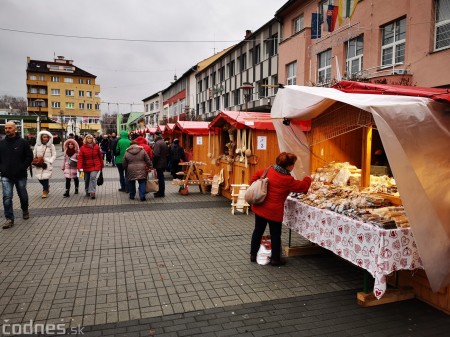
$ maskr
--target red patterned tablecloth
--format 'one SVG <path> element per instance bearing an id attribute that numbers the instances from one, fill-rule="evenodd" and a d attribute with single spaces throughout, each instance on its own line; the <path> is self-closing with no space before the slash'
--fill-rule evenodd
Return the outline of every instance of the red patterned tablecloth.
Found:
<path id="1" fill-rule="evenodd" d="M 327 210 L 319 209 L 305 204 L 289 196 L 285 203 L 283 223 L 290 228 L 310 241 L 332 251 L 339 256 L 366 270 L 374 277 L 375 281 L 373 293 L 378 299 L 382 297 L 386 290 L 386 276 L 399 269 L 412 270 L 423 266 L 410 228 L 385 230 L 370 224 L 354 220 L 346 216 Z"/>

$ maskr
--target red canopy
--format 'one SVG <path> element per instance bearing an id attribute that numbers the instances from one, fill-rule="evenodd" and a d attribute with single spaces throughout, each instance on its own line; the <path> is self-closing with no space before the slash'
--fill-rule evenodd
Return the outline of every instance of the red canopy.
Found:
<path id="1" fill-rule="evenodd" d="M 232 111 L 223 111 L 218 114 L 210 124 L 209 127 L 220 127 L 227 123 L 231 124 L 233 126 L 238 129 L 248 128 L 262 130 L 275 130 L 271 118 L 270 113 L 254 112 Z"/>
<path id="2" fill-rule="evenodd" d="M 148 128 L 148 132 L 151 134 L 154 134 L 157 130 L 159 128 L 155 127 L 150 127 L 152 128 Z"/>
<path id="3" fill-rule="evenodd" d="M 207 135 L 209 132 L 209 122 L 197 121 L 177 121 L 177 122 L 174 128 L 174 131 L 179 130 L 183 133 L 185 133 L 189 135 Z"/>
<path id="4" fill-rule="evenodd" d="M 418 87 L 412 86 L 390 85 L 366 83 L 349 81 L 340 81 L 332 87 L 334 88 L 347 93 L 379 94 L 392 95 L 412 96 L 419 97 L 426 97 L 438 101 L 443 101 L 450 102 L 450 89 L 436 88 Z"/>

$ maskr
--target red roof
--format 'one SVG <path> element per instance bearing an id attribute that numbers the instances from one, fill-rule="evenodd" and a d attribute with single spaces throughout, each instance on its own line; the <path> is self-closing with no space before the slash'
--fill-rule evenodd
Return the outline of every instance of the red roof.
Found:
<path id="1" fill-rule="evenodd" d="M 223 111 L 218 114 L 210 124 L 209 127 L 220 127 L 227 123 L 238 129 L 248 128 L 262 130 L 275 130 L 270 114 L 271 113 L 254 112 L 232 111 Z"/>
<path id="2" fill-rule="evenodd" d="M 450 102 L 450 89 L 420 87 L 410 86 L 390 85 L 366 83 L 349 81 L 340 81 L 332 87 L 334 88 L 347 93 L 379 94 L 390 95 L 415 96 L 416 97 L 426 97 L 438 101 L 443 101 Z"/>
<path id="3" fill-rule="evenodd" d="M 209 132 L 209 122 L 197 121 L 177 121 L 174 130 L 180 130 L 180 131 L 189 135 L 207 135 Z"/>

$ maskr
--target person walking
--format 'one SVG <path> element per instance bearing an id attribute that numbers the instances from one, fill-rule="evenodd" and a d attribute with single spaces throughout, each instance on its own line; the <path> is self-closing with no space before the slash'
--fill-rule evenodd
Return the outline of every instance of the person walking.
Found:
<path id="1" fill-rule="evenodd" d="M 158 198 L 161 197 L 165 197 L 165 189 L 164 172 L 167 166 L 168 147 L 166 143 L 163 139 L 160 130 L 155 132 L 156 137 L 156 141 L 153 148 L 153 165 L 157 172 L 159 188 L 159 191 L 154 194 L 154 197 Z"/>
<path id="2" fill-rule="evenodd" d="M 119 174 L 120 183 L 120 187 L 119 191 L 128 193 L 128 183 L 126 175 L 124 170 L 122 164 L 123 157 L 125 154 L 126 149 L 130 146 L 130 140 L 129 140 L 127 131 L 123 130 L 120 133 L 120 138 L 117 143 L 116 148 L 116 164 Z"/>
<path id="3" fill-rule="evenodd" d="M 80 172 L 84 172 L 85 188 L 86 196 L 88 196 L 92 199 L 96 199 L 95 198 L 97 183 L 97 177 L 98 173 L 102 170 L 104 166 L 102 153 L 99 146 L 95 142 L 93 136 L 89 134 L 85 137 L 84 141 L 84 145 L 80 149 L 78 159 L 77 168 Z"/>
<path id="4" fill-rule="evenodd" d="M 26 187 L 27 181 L 27 170 L 30 166 L 33 158 L 33 154 L 28 142 L 16 133 L 17 128 L 14 122 L 5 122 L 5 131 L 6 137 L 0 141 L 0 171 L 2 184 L 4 216 L 7 219 L 3 225 L 3 229 L 11 228 L 14 224 L 15 219 L 13 209 L 13 191 L 15 185 L 22 210 L 23 219 L 29 219 L 29 201 Z"/>
<path id="5" fill-rule="evenodd" d="M 79 148 L 78 143 L 73 139 L 68 139 L 64 144 L 63 149 L 64 147 L 64 155 L 62 163 L 62 169 L 64 173 L 65 179 L 65 184 L 66 190 L 62 197 L 66 198 L 70 196 L 70 192 L 71 180 L 74 179 L 75 190 L 75 194 L 78 194 L 79 185 L 79 181 L 77 173 L 77 167 Z"/>
<path id="6" fill-rule="evenodd" d="M 136 181 L 138 181 L 138 189 L 140 201 L 145 201 L 145 193 L 146 183 L 148 171 L 152 169 L 152 163 L 148 155 L 145 150 L 134 141 L 132 141 L 130 147 L 127 149 L 122 161 L 122 165 L 125 170 L 127 175 L 129 194 L 130 199 L 134 200 L 136 193 Z"/>
<path id="7" fill-rule="evenodd" d="M 116 147 L 118 140 L 116 133 L 112 132 L 111 137 L 109 139 L 109 146 L 111 159 L 111 163 L 114 168 L 116 166 L 115 162 L 116 152 Z"/>
<path id="8" fill-rule="evenodd" d="M 255 227 L 252 235 L 251 242 L 250 258 L 251 262 L 256 262 L 256 256 L 259 249 L 262 237 L 268 222 L 270 231 L 272 249 L 271 266 L 280 266 L 286 264 L 285 260 L 281 260 L 281 241 L 282 223 L 284 211 L 284 203 L 290 192 L 307 192 L 311 184 L 311 177 L 306 177 L 301 180 L 297 180 L 289 174 L 293 169 L 297 160 L 297 155 L 290 153 L 282 152 L 276 159 L 276 164 L 269 168 L 267 174 L 269 181 L 266 198 L 261 204 L 254 204 L 250 207 L 255 214 Z M 264 174 L 265 168 L 256 172 L 252 178 L 251 183 L 260 178 Z"/>
<path id="9" fill-rule="evenodd" d="M 142 147 L 148 155 L 150 159 L 151 161 L 153 157 L 153 151 L 149 145 L 148 146 L 148 142 L 144 137 L 140 136 L 133 140 L 137 143 L 136 144 Z"/>
<path id="10" fill-rule="evenodd" d="M 181 171 L 180 160 L 185 161 L 186 159 L 184 149 L 179 144 L 179 138 L 174 138 L 173 143 L 170 147 L 171 170 L 172 177 L 175 179 L 179 178 L 179 177 L 177 173 Z"/>
<path id="11" fill-rule="evenodd" d="M 108 160 L 109 146 L 109 140 L 107 135 L 105 133 L 101 139 L 99 144 L 102 154 L 103 160 L 107 159 L 106 160 L 106 164 L 107 164 L 111 161 Z"/>
<path id="12" fill-rule="evenodd" d="M 49 191 L 50 186 L 49 181 L 52 175 L 53 168 L 53 164 L 56 158 L 56 150 L 53 144 L 53 137 L 51 133 L 45 130 L 39 132 L 37 137 L 36 144 L 33 151 L 33 157 L 44 157 L 44 163 L 42 167 L 35 167 L 35 175 L 41 184 L 43 189 L 42 194 L 42 198 L 47 198 Z"/>

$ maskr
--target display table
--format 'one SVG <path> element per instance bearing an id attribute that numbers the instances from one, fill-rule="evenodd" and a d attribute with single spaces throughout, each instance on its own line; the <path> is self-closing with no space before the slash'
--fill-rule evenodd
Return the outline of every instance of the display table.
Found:
<path id="1" fill-rule="evenodd" d="M 385 230 L 373 225 L 352 219 L 346 216 L 330 211 L 316 208 L 303 203 L 289 196 L 285 202 L 283 223 L 290 228 L 310 241 L 330 250 L 339 256 L 368 271 L 375 279 L 373 294 L 379 300 L 386 291 L 386 276 L 400 269 L 411 270 L 422 267 L 422 263 L 410 228 Z"/>
<path id="2" fill-rule="evenodd" d="M 182 175 L 184 175 L 184 179 L 174 179 L 172 184 L 179 185 L 185 185 L 183 186 L 192 185 L 199 185 L 200 189 L 202 193 L 206 193 L 206 185 L 211 185 L 212 181 L 204 176 L 209 176 L 209 174 L 205 174 L 200 167 L 206 165 L 205 163 L 191 161 L 189 162 L 184 162 L 179 164 L 183 170 Z"/>

